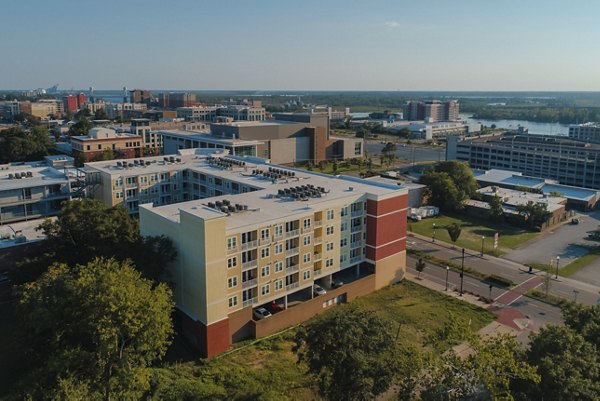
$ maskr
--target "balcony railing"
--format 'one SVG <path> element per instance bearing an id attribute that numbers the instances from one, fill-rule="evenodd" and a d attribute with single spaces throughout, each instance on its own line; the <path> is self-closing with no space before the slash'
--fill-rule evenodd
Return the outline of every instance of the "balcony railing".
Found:
<path id="1" fill-rule="evenodd" d="M 295 230 L 287 231 L 286 234 L 286 238 L 294 237 L 299 235 L 300 231 L 301 230 L 297 229 Z"/>
<path id="2" fill-rule="evenodd" d="M 137 188 L 138 186 L 137 182 L 135 183 L 128 183 L 126 184 L 126 188 Z"/>
<path id="3" fill-rule="evenodd" d="M 362 247 L 363 245 L 363 241 L 356 241 L 351 243 L 351 248 L 355 248 Z"/>
<path id="4" fill-rule="evenodd" d="M 360 210 L 355 210 L 351 212 L 351 216 L 353 217 L 357 217 L 362 215 L 363 214 L 363 210 L 362 209 Z"/>
<path id="5" fill-rule="evenodd" d="M 352 226 L 351 231 L 353 233 L 362 231 L 363 228 L 362 225 L 358 225 L 356 226 Z"/>
<path id="6" fill-rule="evenodd" d="M 242 288 L 245 289 L 252 287 L 254 287 L 258 285 L 258 279 L 256 278 L 242 282 Z"/>
<path id="7" fill-rule="evenodd" d="M 243 301 L 243 306 L 244 308 L 258 303 L 258 297 L 256 297 Z"/>
<path id="8" fill-rule="evenodd" d="M 322 243 L 322 237 L 315 237 L 314 240 L 314 244 L 316 244 L 317 245 Z"/>
<path id="9" fill-rule="evenodd" d="M 289 249 L 285 251 L 286 256 L 293 256 L 298 254 L 299 252 L 299 247 L 294 248 L 290 249 Z"/>
<path id="10" fill-rule="evenodd" d="M 296 282 L 292 283 L 288 285 L 286 285 L 286 290 L 289 291 L 299 287 L 299 282 Z"/>
<path id="11" fill-rule="evenodd" d="M 242 250 L 246 250 L 250 249 L 255 248 L 258 246 L 258 240 L 253 240 L 255 241 L 251 241 L 244 243 L 241 244 L 241 248 Z"/>
<path id="12" fill-rule="evenodd" d="M 258 266 L 258 262 L 257 260 L 253 260 L 251 261 L 250 261 L 242 263 L 242 269 L 244 270 L 256 267 Z"/>
<path id="13" fill-rule="evenodd" d="M 314 261 L 318 261 L 321 260 L 322 256 L 320 253 L 314 253 L 313 259 Z"/>
<path id="14" fill-rule="evenodd" d="M 356 257 L 350 258 L 350 264 L 355 264 L 360 262 L 364 259 L 363 258 L 362 256 L 358 256 Z"/>
<path id="15" fill-rule="evenodd" d="M 314 277 L 320 277 L 322 274 L 322 269 L 315 269 L 313 272 Z"/>
<path id="16" fill-rule="evenodd" d="M 316 227 L 321 227 L 323 223 L 322 220 L 315 220 L 314 225 Z"/>
<path id="17" fill-rule="evenodd" d="M 299 271 L 299 265 L 294 265 L 286 267 L 286 275 L 288 275 Z"/>

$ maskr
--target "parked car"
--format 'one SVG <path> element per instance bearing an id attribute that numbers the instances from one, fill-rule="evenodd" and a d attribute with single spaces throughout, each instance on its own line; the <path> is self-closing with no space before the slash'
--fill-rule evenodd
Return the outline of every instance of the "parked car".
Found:
<path id="1" fill-rule="evenodd" d="M 261 320 L 272 316 L 271 312 L 270 312 L 266 309 L 264 307 L 260 307 L 256 309 L 255 309 L 253 313 L 254 318 L 257 320 Z"/>
<path id="2" fill-rule="evenodd" d="M 284 310 L 284 307 L 274 301 L 272 302 L 266 306 L 266 309 L 273 314 L 274 314 L 283 310 Z"/>
<path id="3" fill-rule="evenodd" d="M 318 296 L 326 294 L 326 290 L 319 285 L 318 284 L 314 284 L 313 287 L 313 292 L 314 296 Z"/>
<path id="4" fill-rule="evenodd" d="M 344 285 L 343 281 L 339 280 L 338 281 L 337 279 L 332 281 L 332 288 L 338 288 Z"/>
<path id="5" fill-rule="evenodd" d="M 571 220 L 571 224 L 572 224 L 576 225 L 580 223 L 580 220 L 578 218 L 574 218 Z"/>

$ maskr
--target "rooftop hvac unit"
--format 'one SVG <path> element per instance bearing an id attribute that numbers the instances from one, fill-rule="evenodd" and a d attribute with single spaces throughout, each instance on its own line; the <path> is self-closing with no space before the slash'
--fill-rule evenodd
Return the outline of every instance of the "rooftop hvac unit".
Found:
<path id="1" fill-rule="evenodd" d="M 172 164 L 173 163 L 175 162 L 175 157 L 171 156 L 170 155 L 169 160 Z"/>
<path id="2" fill-rule="evenodd" d="M 31 171 L 27 171 L 27 177 L 33 177 L 33 173 Z"/>
<path id="3" fill-rule="evenodd" d="M 180 158 L 178 158 L 176 159 L 177 163 L 181 163 L 182 159 Z"/>
<path id="4" fill-rule="evenodd" d="M 8 176 L 9 179 L 14 179 L 14 174 L 13 173 L 9 173 Z"/>
<path id="5" fill-rule="evenodd" d="M 235 212 L 236 210 L 237 209 L 233 206 L 229 205 L 230 206 L 227 206 L 229 212 Z"/>
<path id="6" fill-rule="evenodd" d="M 230 201 L 226 199 L 222 201 L 223 205 L 229 206 L 230 205 Z"/>
<path id="7" fill-rule="evenodd" d="M 145 164 L 147 166 L 148 166 L 152 163 L 150 161 L 146 161 Z"/>
<path id="8" fill-rule="evenodd" d="M 220 208 L 221 212 L 226 213 L 230 212 L 229 211 L 227 206 L 223 206 Z"/>
<path id="9" fill-rule="evenodd" d="M 246 211 L 248 210 L 248 206 L 246 205 L 241 205 L 243 206 L 243 210 Z"/>
<path id="10" fill-rule="evenodd" d="M 215 208 L 216 204 L 215 206 L 215 203 L 211 202 L 208 202 L 208 207 L 211 208 Z"/>
<path id="11" fill-rule="evenodd" d="M 218 208 L 219 206 L 219 208 L 223 206 L 223 205 L 222 201 L 216 201 L 215 203 Z"/>
<path id="12" fill-rule="evenodd" d="M 132 163 L 128 163 L 128 167 L 133 168 L 134 166 L 134 164 Z"/>
<path id="13" fill-rule="evenodd" d="M 122 167 L 123 165 L 123 163 L 121 161 L 117 161 L 117 165 L 118 167 Z"/>

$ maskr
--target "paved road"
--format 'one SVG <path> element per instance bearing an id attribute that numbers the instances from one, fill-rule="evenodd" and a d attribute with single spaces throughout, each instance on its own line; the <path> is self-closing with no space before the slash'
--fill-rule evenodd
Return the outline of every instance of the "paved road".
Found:
<path id="1" fill-rule="evenodd" d="M 465 266 L 468 266 L 487 275 L 492 274 L 496 274 L 509 279 L 518 285 L 531 278 L 532 274 L 528 273 L 528 268 L 518 263 L 504 259 L 496 258 L 486 255 L 482 259 L 477 252 L 467 251 L 465 258 Z M 567 278 L 560 277 L 557 279 L 552 278 L 549 291 L 551 294 L 563 297 L 569 299 L 576 299 L 585 304 L 592 305 L 596 304 L 600 296 L 600 287 L 591 283 L 582 282 Z M 410 248 L 420 250 L 442 260 L 449 260 L 454 262 L 460 264 L 462 258 L 460 249 L 452 249 L 450 244 L 444 243 L 438 240 L 434 245 L 429 238 L 420 236 L 416 234 L 412 234 L 407 240 L 407 246 Z M 533 275 L 540 276 L 546 273 L 535 270 Z"/>
<path id="2" fill-rule="evenodd" d="M 401 144 L 397 144 L 396 149 L 396 157 L 400 160 L 404 160 L 413 164 L 418 162 L 431 161 L 442 161 L 446 159 L 445 148 L 441 146 L 437 147 L 425 146 L 418 146 L 410 145 L 402 146 Z M 380 154 L 385 145 L 375 141 L 368 141 L 365 145 L 365 150 L 371 155 Z"/>

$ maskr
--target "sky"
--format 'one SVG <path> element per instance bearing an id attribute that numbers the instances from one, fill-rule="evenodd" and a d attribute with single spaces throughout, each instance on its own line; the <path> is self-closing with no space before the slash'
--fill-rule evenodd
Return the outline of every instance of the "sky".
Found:
<path id="1" fill-rule="evenodd" d="M 574 91 L 600 91 L 600 23 L 600 0 L 415 0 L 369 1 L 259 0 L 119 0 L 2 0 L 0 16 L 0 90 L 31 89 L 59 84 L 61 89 L 80 89 L 92 86 L 98 89 L 140 88 L 183 90 L 347 90 Z"/>

